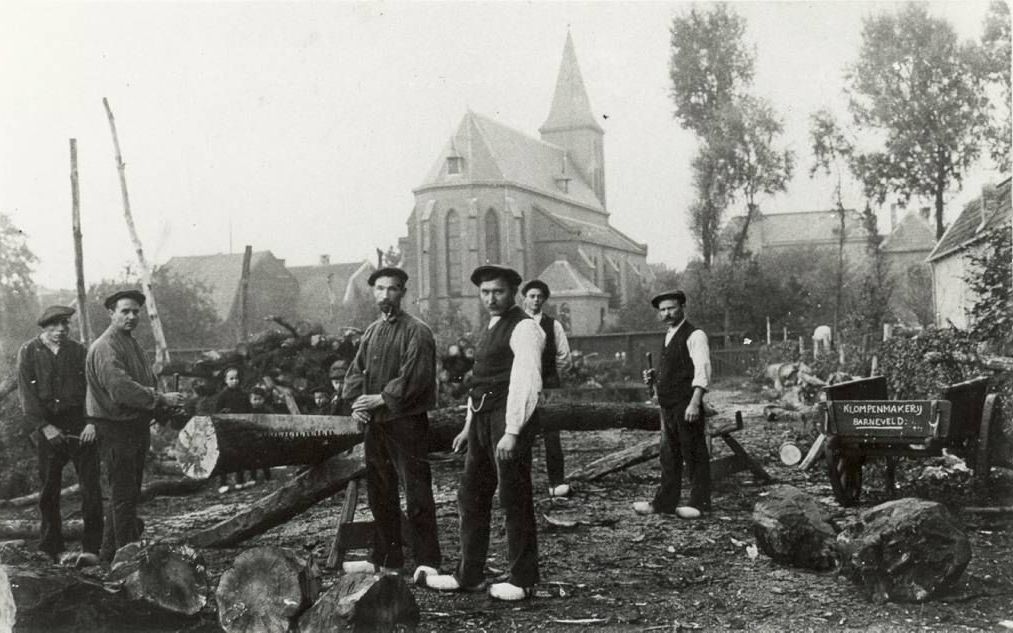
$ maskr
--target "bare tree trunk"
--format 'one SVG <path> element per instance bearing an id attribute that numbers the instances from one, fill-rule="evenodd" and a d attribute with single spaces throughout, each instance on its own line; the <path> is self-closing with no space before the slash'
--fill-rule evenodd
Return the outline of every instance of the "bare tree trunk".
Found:
<path id="1" fill-rule="evenodd" d="M 77 314 L 78 318 L 80 338 L 83 345 L 88 346 L 91 339 L 91 332 L 87 309 L 83 262 L 83 249 L 80 213 L 80 202 L 77 159 L 77 141 L 72 138 L 70 142 L 72 205 L 72 228 L 75 258 L 76 289 L 78 309 Z"/>
<path id="2" fill-rule="evenodd" d="M 252 257 L 252 245 L 246 245 L 244 251 L 244 255 L 242 263 L 240 286 L 240 316 L 239 343 L 245 343 L 248 337 L 249 301 L 249 286 L 250 268 Z"/>

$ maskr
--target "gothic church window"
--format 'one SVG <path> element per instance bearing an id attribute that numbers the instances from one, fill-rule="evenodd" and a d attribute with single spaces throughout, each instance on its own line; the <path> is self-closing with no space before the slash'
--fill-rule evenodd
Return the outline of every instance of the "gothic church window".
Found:
<path id="1" fill-rule="evenodd" d="M 500 237 L 499 224 L 495 209 L 489 208 L 486 213 L 484 218 L 485 238 L 485 253 L 487 263 L 501 263 Z"/>
<path id="2" fill-rule="evenodd" d="M 447 212 L 445 224 L 446 264 L 447 286 L 448 294 L 455 297 L 461 295 L 462 273 L 461 240 L 460 220 L 456 211 L 452 209 Z"/>

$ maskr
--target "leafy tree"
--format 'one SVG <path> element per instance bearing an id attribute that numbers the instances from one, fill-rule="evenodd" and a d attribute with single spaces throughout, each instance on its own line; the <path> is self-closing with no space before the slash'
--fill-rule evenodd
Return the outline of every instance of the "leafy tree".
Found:
<path id="1" fill-rule="evenodd" d="M 38 316 L 39 307 L 36 295 L 36 289 L 32 277 L 32 266 L 37 262 L 37 258 L 28 247 L 24 233 L 16 227 L 7 215 L 0 213 L 0 364 L 12 362 L 21 343 L 36 334 L 35 322 Z"/>
<path id="2" fill-rule="evenodd" d="M 915 315 L 919 324 L 926 327 L 931 325 L 934 321 L 931 267 L 921 262 L 910 266 L 898 274 L 903 275 L 903 282 L 900 286 L 898 300 L 901 305 Z"/>
<path id="3" fill-rule="evenodd" d="M 990 155 L 998 170 L 1004 172 L 1009 171 L 1011 165 L 1010 144 L 1013 133 L 1013 111 L 1013 89 L 1011 89 L 1011 67 L 1013 63 L 1011 52 L 1011 22 L 1009 5 L 1003 0 L 993 0 L 985 20 L 982 41 L 984 68 L 988 79 L 996 89 L 997 95 L 993 95 L 992 105 L 995 112 L 987 133 Z"/>
<path id="4" fill-rule="evenodd" d="M 437 302 L 433 307 L 423 313 L 422 317 L 432 330 L 436 340 L 438 358 L 447 352 L 449 345 L 456 343 L 462 338 L 468 338 L 474 330 L 469 319 L 464 315 L 459 302 L 452 300 L 447 300 L 446 304 L 442 305 Z"/>
<path id="5" fill-rule="evenodd" d="M 700 248 L 703 265 L 709 268 L 719 248 L 719 239 L 722 217 L 729 201 L 728 180 L 723 157 L 711 147 L 702 145 L 692 163 L 693 182 L 697 197 L 690 209 L 690 231 Z"/>
<path id="6" fill-rule="evenodd" d="M 169 349 L 209 347 L 220 343 L 222 339 L 232 340 L 233 332 L 223 336 L 221 323 L 207 287 L 199 282 L 171 274 L 167 269 L 159 268 L 152 273 L 152 285 L 157 295 L 159 312 Z M 109 324 L 108 312 L 103 305 L 104 298 L 125 287 L 138 287 L 140 283 L 127 277 L 122 280 L 103 280 L 89 288 L 87 310 L 92 329 L 96 336 Z M 149 350 L 155 348 L 149 320 L 144 313 L 134 335 L 143 348 Z"/>
<path id="7" fill-rule="evenodd" d="M 849 108 L 859 128 L 873 131 L 882 141 L 882 150 L 862 154 L 855 160 L 867 190 L 881 204 L 888 193 L 896 193 L 905 201 L 915 195 L 934 199 L 937 238 L 943 234 L 944 196 L 950 188 L 961 183 L 965 173 L 980 156 L 982 136 L 989 125 L 988 107 L 979 49 L 972 44 L 959 44 L 954 28 L 944 20 L 931 17 L 923 4 L 910 3 L 897 13 L 872 16 L 864 21 L 860 54 L 848 73 Z"/>
<path id="8" fill-rule="evenodd" d="M 890 302 L 894 287 L 894 281 L 890 274 L 889 267 L 885 253 L 879 248 L 883 238 L 878 231 L 876 216 L 869 205 L 863 210 L 863 226 L 866 232 L 866 248 L 868 255 L 865 270 L 860 280 L 857 296 L 845 322 L 846 328 L 861 336 L 865 335 L 874 336 L 879 333 L 890 314 Z"/>
<path id="9" fill-rule="evenodd" d="M 1009 228 L 1001 227 L 987 233 L 980 249 L 970 253 L 971 267 L 965 280 L 974 299 L 970 312 L 970 333 L 975 340 L 989 343 L 1000 353 L 1005 353 L 1013 342 L 1013 272 L 1009 266 L 1013 258 L 1013 241 Z"/>

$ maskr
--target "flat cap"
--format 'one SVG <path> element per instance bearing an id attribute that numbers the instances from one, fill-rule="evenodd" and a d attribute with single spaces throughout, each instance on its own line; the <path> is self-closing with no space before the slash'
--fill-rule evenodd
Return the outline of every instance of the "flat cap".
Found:
<path id="1" fill-rule="evenodd" d="M 540 280 L 536 279 L 528 282 L 522 287 L 522 294 L 525 296 L 530 289 L 540 289 L 547 300 L 551 295 L 550 290 L 546 283 Z"/>
<path id="2" fill-rule="evenodd" d="M 666 299 L 675 299 L 680 305 L 684 305 L 686 302 L 686 297 L 683 291 L 679 290 L 667 290 L 657 294 L 650 300 L 653 307 L 658 308 L 660 302 Z"/>
<path id="3" fill-rule="evenodd" d="M 373 272 L 368 278 L 368 285 L 372 287 L 375 284 L 376 280 L 382 277 L 395 277 L 400 279 L 402 286 L 406 284 L 409 277 L 407 273 L 403 269 L 396 267 L 383 267 Z"/>
<path id="4" fill-rule="evenodd" d="M 140 291 L 136 289 L 127 289 L 118 291 L 107 297 L 102 304 L 108 309 L 114 309 L 117 303 L 120 299 L 127 298 L 135 300 L 139 305 L 143 306 L 146 300 L 145 295 Z"/>
<path id="5" fill-rule="evenodd" d="M 515 270 L 509 267 L 496 264 L 488 264 L 477 267 L 471 274 L 470 279 L 473 284 L 477 286 L 486 281 L 490 281 L 496 279 L 505 279 L 510 285 L 515 287 L 520 286 L 522 279 L 520 274 Z"/>
<path id="6" fill-rule="evenodd" d="M 55 305 L 47 307 L 37 321 L 38 326 L 45 326 L 57 321 L 69 319 L 77 311 L 73 308 L 68 306 Z"/>
<path id="7" fill-rule="evenodd" d="M 340 359 L 335 361 L 330 365 L 328 373 L 330 378 L 344 378 L 349 369 L 350 363 L 345 360 Z"/>

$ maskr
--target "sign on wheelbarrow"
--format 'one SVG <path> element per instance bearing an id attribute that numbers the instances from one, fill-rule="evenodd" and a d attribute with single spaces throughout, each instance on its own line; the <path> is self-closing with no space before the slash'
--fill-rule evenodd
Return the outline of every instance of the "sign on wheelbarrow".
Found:
<path id="1" fill-rule="evenodd" d="M 927 400 L 893 401 L 888 400 L 854 400 L 850 401 L 835 401 L 827 404 L 832 408 L 829 432 L 837 435 L 888 438 L 897 438 L 922 439 L 939 437 L 941 432 L 945 430 L 948 422 L 950 405 L 949 401 Z"/>

